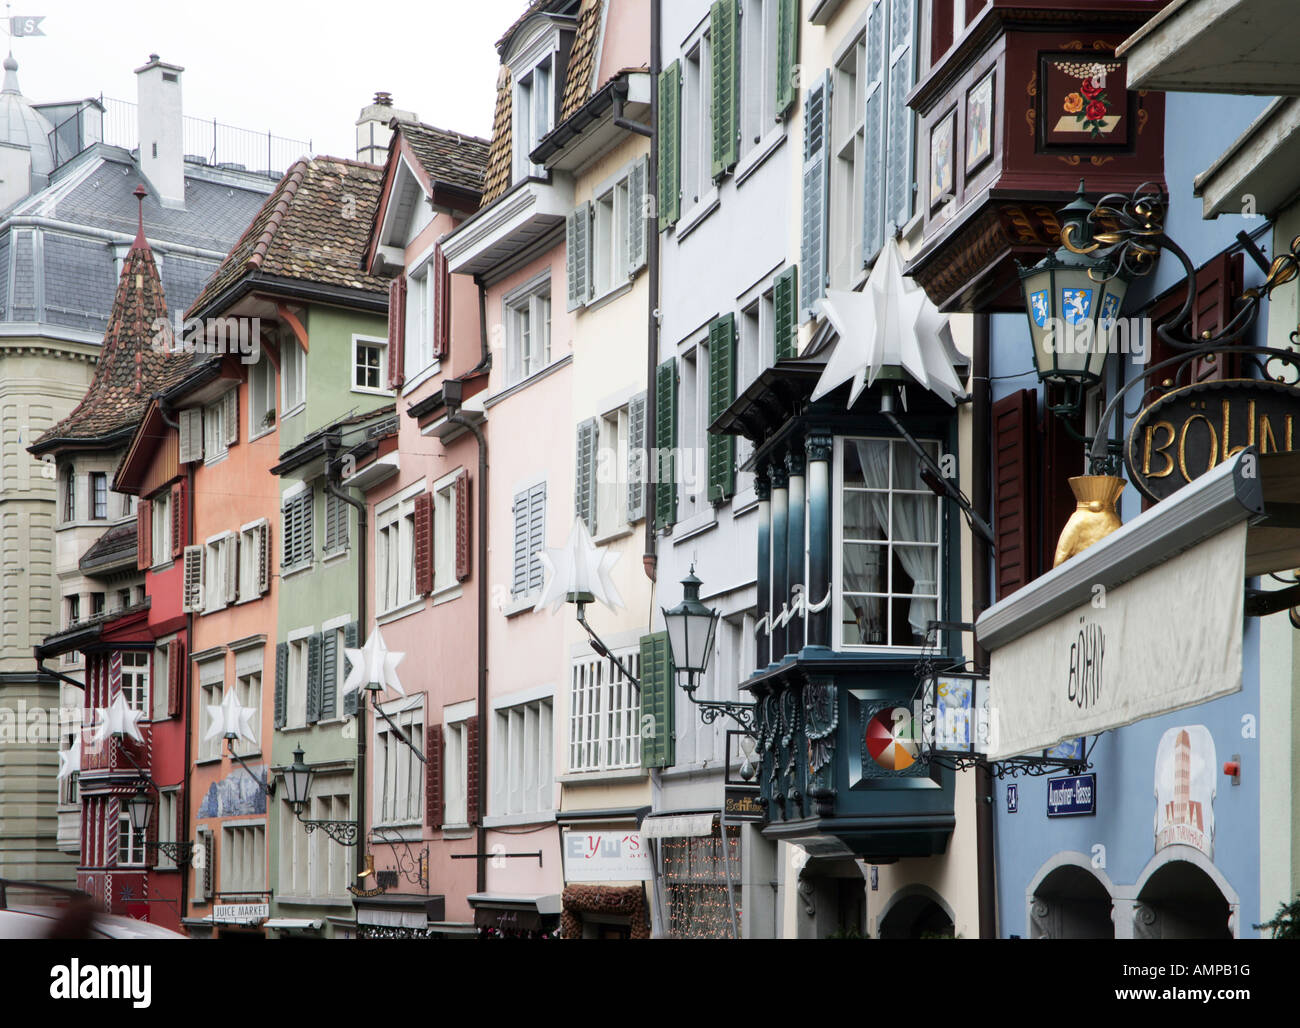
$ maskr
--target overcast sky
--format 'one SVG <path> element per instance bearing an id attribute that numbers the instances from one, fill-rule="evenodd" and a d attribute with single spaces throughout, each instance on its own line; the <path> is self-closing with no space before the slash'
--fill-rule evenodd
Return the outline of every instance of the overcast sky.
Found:
<path id="1" fill-rule="evenodd" d="M 316 153 L 355 157 L 354 121 L 378 89 L 393 93 L 394 104 L 437 126 L 487 137 L 490 131 L 498 63 L 494 44 L 527 5 L 525 0 L 376 0 L 368 3 L 286 0 L 118 0 L 12 0 L 12 15 L 43 15 L 43 37 L 12 40 L 23 94 L 35 104 L 102 95 L 135 102 L 135 70 L 155 52 L 165 61 L 183 66 L 183 101 L 186 114 L 293 139 L 310 140 Z"/>

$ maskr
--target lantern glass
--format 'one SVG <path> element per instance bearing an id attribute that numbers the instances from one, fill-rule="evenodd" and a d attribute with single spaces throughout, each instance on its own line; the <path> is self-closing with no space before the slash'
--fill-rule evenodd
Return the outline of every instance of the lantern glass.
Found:
<path id="1" fill-rule="evenodd" d="M 706 671 L 711 652 L 719 614 L 699 601 L 700 580 L 691 572 L 683 581 L 683 601 L 671 609 L 662 611 L 667 630 L 674 668 L 679 672 L 687 672 L 690 689 L 694 686 L 694 681 Z"/>
<path id="2" fill-rule="evenodd" d="M 300 747 L 294 750 L 294 763 L 284 770 L 284 777 L 288 801 L 296 811 L 300 811 L 308 802 L 313 771 L 304 761 L 304 753 Z"/>
<path id="3" fill-rule="evenodd" d="M 146 789 L 142 785 L 127 803 L 128 815 L 132 830 L 138 832 L 146 831 L 148 827 L 152 816 L 153 802 Z"/>
<path id="4" fill-rule="evenodd" d="M 1111 275 L 1111 265 L 1061 249 L 1020 274 L 1028 318 L 1036 370 L 1041 381 L 1057 384 L 1076 382 L 1089 386 L 1101 380 L 1107 356 L 1122 331 L 1119 318 L 1129 282 L 1121 275 Z"/>

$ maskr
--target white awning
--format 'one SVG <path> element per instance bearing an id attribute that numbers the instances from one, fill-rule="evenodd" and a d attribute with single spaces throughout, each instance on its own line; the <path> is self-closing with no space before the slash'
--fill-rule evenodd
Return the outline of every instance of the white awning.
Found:
<path id="1" fill-rule="evenodd" d="M 1064 741 L 1118 727 L 1227 695 L 1241 689 L 1245 578 L 1300 566 L 1300 505 L 1300 454 L 1259 455 L 1247 450 L 1209 472 L 1092 547 L 990 608 L 978 620 L 975 633 L 990 654 L 990 705 L 993 713 L 989 757 L 993 760 L 1037 752 Z"/>
<path id="2" fill-rule="evenodd" d="M 319 931 L 324 923 L 320 920 L 288 918 L 272 918 L 263 923 L 263 927 L 268 929 L 291 930 L 306 930 Z"/>
<path id="3" fill-rule="evenodd" d="M 356 920 L 359 925 L 368 925 L 384 927 L 397 927 L 413 929 L 426 929 L 428 922 L 426 912 L 376 907 L 358 906 L 356 912 Z"/>
<path id="4" fill-rule="evenodd" d="M 715 812 L 705 814 L 648 816 L 643 820 L 640 831 L 642 838 L 700 837 L 712 835 Z"/>

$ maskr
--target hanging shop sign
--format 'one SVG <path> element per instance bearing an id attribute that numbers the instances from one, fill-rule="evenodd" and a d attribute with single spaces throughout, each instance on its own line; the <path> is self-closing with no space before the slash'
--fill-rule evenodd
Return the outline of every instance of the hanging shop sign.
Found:
<path id="1" fill-rule="evenodd" d="M 233 924 L 258 924 L 270 917 L 270 907 L 268 903 L 235 903 L 231 904 L 214 904 L 212 912 L 212 920 L 218 923 Z"/>
<path id="2" fill-rule="evenodd" d="M 765 809 L 759 801 L 759 789 L 747 786 L 737 787 L 728 786 L 725 790 L 725 814 L 728 822 L 745 821 L 759 822 L 765 820 Z"/>
<path id="3" fill-rule="evenodd" d="M 1048 779 L 1047 808 L 1047 817 L 1090 815 L 1096 814 L 1096 774 L 1090 773 L 1085 775 L 1054 777 Z"/>
<path id="4" fill-rule="evenodd" d="M 564 834 L 564 865 L 566 882 L 573 883 L 647 881 L 651 879 L 652 869 L 649 847 L 645 845 L 639 832 L 624 830 L 588 831 L 566 830 Z"/>
<path id="5" fill-rule="evenodd" d="M 1295 450 L 1300 428 L 1300 388 L 1265 380 L 1226 380 L 1201 383 L 1169 391 L 1139 413 L 1131 428 L 1126 447 L 1126 463 L 1132 483 L 1148 497 L 1158 502 L 1251 445 L 1257 447 L 1261 455 Z"/>
<path id="6" fill-rule="evenodd" d="M 977 755 L 986 753 L 996 741 L 996 726 L 989 702 L 989 682 L 987 677 L 969 674 L 939 673 L 927 679 L 922 723 L 924 744 L 933 754 Z"/>

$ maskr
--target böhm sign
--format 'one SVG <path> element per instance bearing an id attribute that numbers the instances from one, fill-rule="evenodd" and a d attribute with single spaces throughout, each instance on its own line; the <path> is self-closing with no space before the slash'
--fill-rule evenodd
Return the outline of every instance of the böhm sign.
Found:
<path id="1" fill-rule="evenodd" d="M 1225 380 L 1201 383 L 1172 390 L 1141 411 L 1130 430 L 1126 451 L 1126 461 L 1131 480 L 1143 494 L 1158 502 L 1249 446 L 1255 446 L 1263 454 L 1293 451 L 1300 424 L 1300 388 L 1280 383 L 1260 380 Z"/>

